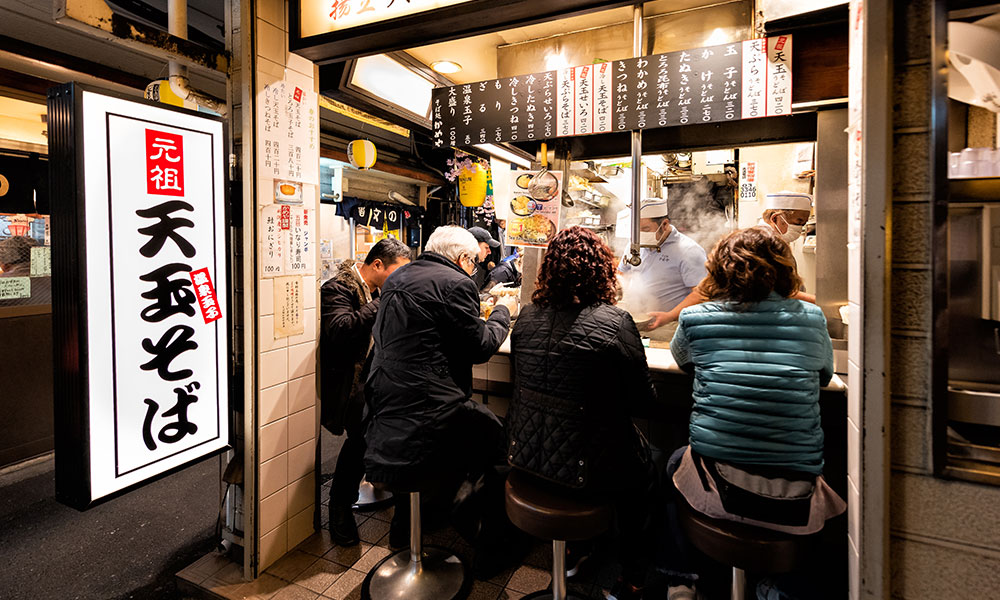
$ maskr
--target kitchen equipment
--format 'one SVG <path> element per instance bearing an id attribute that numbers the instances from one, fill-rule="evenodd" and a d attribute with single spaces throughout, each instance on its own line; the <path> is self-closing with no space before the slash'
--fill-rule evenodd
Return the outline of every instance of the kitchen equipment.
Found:
<path id="1" fill-rule="evenodd" d="M 528 184 L 527 189 L 530 196 L 535 200 L 543 202 L 553 200 L 558 193 L 559 187 L 559 182 L 557 178 L 548 171 L 547 144 L 541 143 L 541 155 L 542 169 L 532 177 Z"/>

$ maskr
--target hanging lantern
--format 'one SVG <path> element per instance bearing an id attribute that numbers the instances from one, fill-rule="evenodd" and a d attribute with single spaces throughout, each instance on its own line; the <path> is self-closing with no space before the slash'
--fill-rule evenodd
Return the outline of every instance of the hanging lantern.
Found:
<path id="1" fill-rule="evenodd" d="M 475 207 L 482 206 L 486 198 L 488 177 L 488 169 L 484 166 L 474 162 L 471 167 L 463 168 L 458 175 L 459 193 L 459 199 L 462 205 L 468 207 Z"/>
<path id="2" fill-rule="evenodd" d="M 348 144 L 348 157 L 351 164 L 355 167 L 362 169 L 369 169 L 375 164 L 377 154 L 375 145 L 370 140 L 354 140 Z"/>

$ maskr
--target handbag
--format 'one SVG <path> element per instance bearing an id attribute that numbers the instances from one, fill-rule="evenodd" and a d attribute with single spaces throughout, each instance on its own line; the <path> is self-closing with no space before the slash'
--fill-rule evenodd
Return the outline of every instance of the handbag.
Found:
<path id="1" fill-rule="evenodd" d="M 739 466 L 702 457 L 693 456 L 704 482 L 703 468 L 714 482 L 724 509 L 728 513 L 747 519 L 787 526 L 803 526 L 808 524 L 813 497 L 816 487 L 816 475 L 784 469 L 743 465 Z"/>

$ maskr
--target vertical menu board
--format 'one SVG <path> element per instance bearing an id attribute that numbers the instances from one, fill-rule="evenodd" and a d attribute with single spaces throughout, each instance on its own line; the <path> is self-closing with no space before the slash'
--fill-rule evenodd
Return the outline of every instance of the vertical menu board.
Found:
<path id="1" fill-rule="evenodd" d="M 778 36 L 546 72 L 436 89 L 433 95 L 435 145 L 439 147 L 531 140 L 734 120 L 791 114 L 792 87 L 791 72 L 792 36 Z"/>
<path id="2" fill-rule="evenodd" d="M 436 146 L 466 146 L 475 144 L 542 139 L 556 136 L 556 80 L 554 71 L 436 89 L 433 96 L 434 136 Z"/>

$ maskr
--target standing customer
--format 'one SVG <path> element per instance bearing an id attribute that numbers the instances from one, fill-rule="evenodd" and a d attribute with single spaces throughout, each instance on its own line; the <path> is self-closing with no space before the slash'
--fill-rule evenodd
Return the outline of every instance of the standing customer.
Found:
<path id="1" fill-rule="evenodd" d="M 352 508 L 358 497 L 358 489 L 364 475 L 363 458 L 365 448 L 363 426 L 365 367 L 371 344 L 371 335 L 379 305 L 378 291 L 392 272 L 410 261 L 410 249 L 395 238 L 385 238 L 375 244 L 362 264 L 350 261 L 339 264 L 335 276 L 321 287 L 321 387 L 322 393 L 321 416 L 323 425 L 334 435 L 348 434 L 338 458 L 329 500 L 329 529 L 333 540 L 339 545 L 350 546 L 360 542 Z"/>
<path id="2" fill-rule="evenodd" d="M 833 375 L 833 353 L 824 315 L 819 306 L 794 298 L 801 283 L 789 246 L 772 228 L 756 227 L 731 233 L 717 243 L 707 262 L 708 274 L 698 290 L 709 301 L 683 310 L 670 349 L 680 367 L 695 374 L 689 446 L 676 451 L 667 470 L 688 506 L 710 517 L 731 520 L 795 534 L 813 534 L 822 529 L 826 520 L 842 513 L 847 507 L 823 479 L 824 436 L 821 427 L 819 399 L 820 387 L 829 383 Z"/>
<path id="3" fill-rule="evenodd" d="M 651 551 L 651 518 L 657 479 L 648 446 L 630 418 L 647 413 L 656 399 L 639 333 L 630 314 L 615 307 L 616 283 L 614 255 L 598 235 L 580 227 L 572 227 L 555 235 L 543 259 L 531 305 L 525 308 L 512 332 L 514 395 L 508 418 L 509 456 L 512 466 L 535 476 L 539 486 L 549 484 L 559 493 L 615 504 L 621 538 L 623 576 L 612 592 L 614 599 L 639 599 Z"/>
<path id="4" fill-rule="evenodd" d="M 416 261 L 399 269 L 385 285 L 373 333 L 374 357 L 368 383 L 370 387 L 370 421 L 366 435 L 365 467 L 369 481 L 387 484 L 396 490 L 444 491 L 466 479 L 485 478 L 487 487 L 497 488 L 494 466 L 504 463 L 503 428 L 494 413 L 472 400 L 472 365 L 488 361 L 506 340 L 512 311 L 516 311 L 516 299 L 503 296 L 487 321 L 481 320 L 478 290 L 471 278 L 481 247 L 472 233 L 454 225 L 437 228 L 427 241 L 426 250 Z M 495 490 L 502 507 L 502 487 Z M 484 533 L 488 526 L 484 517 Z"/>
<path id="5" fill-rule="evenodd" d="M 478 245 L 478 251 L 475 263 L 475 268 L 471 276 L 477 287 L 477 291 L 483 290 L 487 282 L 488 275 L 492 269 L 496 267 L 496 263 L 491 258 L 493 250 L 500 248 L 500 244 L 486 229 L 479 227 L 472 227 L 467 231 L 473 235 Z"/>

